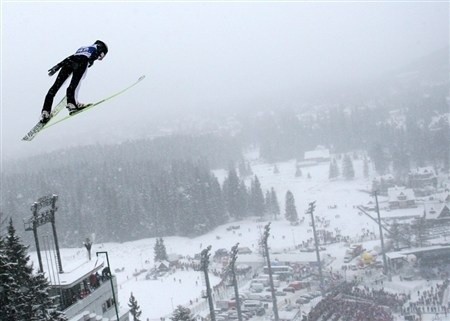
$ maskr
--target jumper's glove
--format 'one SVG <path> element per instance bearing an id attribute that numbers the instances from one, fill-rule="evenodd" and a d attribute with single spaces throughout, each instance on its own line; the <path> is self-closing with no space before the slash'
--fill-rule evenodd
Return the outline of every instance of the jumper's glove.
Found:
<path id="1" fill-rule="evenodd" d="M 53 76 L 58 70 L 58 68 L 56 68 L 56 66 L 48 70 L 48 74 L 49 76 Z"/>
<path id="2" fill-rule="evenodd" d="M 89 68 L 94 64 L 94 60 L 89 60 L 88 63 L 88 68 Z"/>
<path id="3" fill-rule="evenodd" d="M 56 65 L 50 69 L 48 71 L 48 75 L 51 76 L 53 75 L 62 68 L 62 67 L 67 65 L 70 61 L 69 57 L 67 57 L 67 58 L 60 62 Z"/>
<path id="4" fill-rule="evenodd" d="M 53 76 L 61 67 L 61 66 L 62 65 L 58 64 L 56 65 L 50 69 L 48 70 L 48 74 L 49 76 Z"/>

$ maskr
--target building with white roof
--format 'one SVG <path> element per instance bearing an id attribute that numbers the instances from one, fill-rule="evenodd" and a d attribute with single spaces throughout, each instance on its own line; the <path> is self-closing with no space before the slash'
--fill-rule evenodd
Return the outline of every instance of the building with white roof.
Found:
<path id="1" fill-rule="evenodd" d="M 330 152 L 329 150 L 322 146 L 318 146 L 315 150 L 305 152 L 304 155 L 304 160 L 307 161 L 314 161 L 319 162 L 330 161 Z"/>
<path id="2" fill-rule="evenodd" d="M 99 257 L 95 257 L 91 260 L 86 259 L 74 261 L 69 264 L 64 264 L 63 272 L 56 270 L 56 263 L 52 260 L 43 260 L 43 270 L 50 284 L 50 295 L 56 297 L 58 301 L 59 310 L 63 312 L 69 321 L 84 321 L 99 320 L 104 321 L 117 320 L 117 314 L 119 315 L 119 321 L 129 321 L 129 310 L 127 306 L 121 308 L 118 301 L 118 289 L 116 277 L 109 272 L 109 269 L 101 254 Z M 44 258 L 52 256 L 51 251 L 43 251 Z M 117 312 L 116 307 L 115 303 L 117 303 Z"/>
<path id="3" fill-rule="evenodd" d="M 415 189 L 422 189 L 426 187 L 430 187 L 437 188 L 437 176 L 432 166 L 428 166 L 426 167 L 419 167 L 410 171 L 408 174 L 408 187 Z"/>
<path id="4" fill-rule="evenodd" d="M 408 208 L 412 208 L 417 207 L 415 200 L 415 195 L 413 190 L 409 188 L 401 187 L 396 186 L 388 189 L 388 200 L 389 208 L 391 209 Z"/>

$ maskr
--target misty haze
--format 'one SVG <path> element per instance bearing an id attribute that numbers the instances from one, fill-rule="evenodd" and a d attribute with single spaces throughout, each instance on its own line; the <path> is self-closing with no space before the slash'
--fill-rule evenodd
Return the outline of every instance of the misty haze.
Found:
<path id="1" fill-rule="evenodd" d="M 449 2 L 232 2 L 39 2 L 10 2 L 2 3 L 0 241 L 0 320 L 80 320 L 265 321 L 343 321 L 450 320 L 450 239 Z M 44 100 L 57 75 L 49 77 L 48 70 L 83 46 L 91 46 L 99 38 L 107 44 L 107 51 L 84 73 L 76 92 L 77 102 L 95 104 L 71 117 L 65 107 L 66 81 L 53 99 L 53 111 L 62 99 L 61 109 L 30 142 L 21 140 L 39 121 Z"/>

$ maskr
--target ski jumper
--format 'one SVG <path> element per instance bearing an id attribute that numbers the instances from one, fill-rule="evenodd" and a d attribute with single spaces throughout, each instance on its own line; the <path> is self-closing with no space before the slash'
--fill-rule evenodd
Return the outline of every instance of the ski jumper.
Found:
<path id="1" fill-rule="evenodd" d="M 54 97 L 64 83 L 72 73 L 72 77 L 69 85 L 67 89 L 67 103 L 76 106 L 75 93 L 78 86 L 87 68 L 92 66 L 95 60 L 101 57 L 102 52 L 97 44 L 93 45 L 79 48 L 76 53 L 68 57 L 49 70 L 49 74 L 50 76 L 59 70 L 60 71 L 54 83 L 47 93 L 42 110 L 43 111 L 51 112 Z"/>

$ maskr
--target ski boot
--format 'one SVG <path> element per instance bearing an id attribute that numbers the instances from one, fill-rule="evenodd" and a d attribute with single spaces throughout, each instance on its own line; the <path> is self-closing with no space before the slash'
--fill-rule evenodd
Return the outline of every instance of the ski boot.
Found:
<path id="1" fill-rule="evenodd" d="M 51 117 L 49 112 L 44 110 L 43 112 L 42 110 L 40 121 L 41 124 L 45 124 L 49 121 Z"/>
<path id="2" fill-rule="evenodd" d="M 85 108 L 89 106 L 91 104 L 85 104 L 79 103 L 75 106 L 74 104 L 70 103 L 68 103 L 66 107 L 69 111 L 69 114 L 72 115 L 77 113 L 81 111 Z"/>

